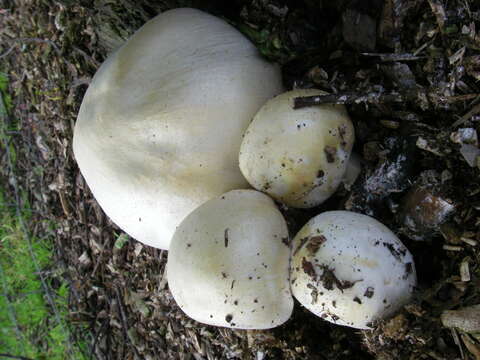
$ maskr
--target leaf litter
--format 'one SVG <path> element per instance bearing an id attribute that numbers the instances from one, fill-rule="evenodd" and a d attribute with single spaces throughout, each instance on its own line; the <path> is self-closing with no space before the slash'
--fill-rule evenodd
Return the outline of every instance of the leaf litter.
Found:
<path id="1" fill-rule="evenodd" d="M 235 2 L 180 0 L 111 2 L 106 0 L 58 1 L 34 0 L 4 0 L 0 5 L 0 56 L 2 71 L 7 72 L 14 109 L 9 135 L 15 146 L 20 185 L 32 206 L 30 225 L 39 234 L 54 234 L 56 259 L 70 282 L 70 321 L 87 326 L 91 354 L 98 359 L 457 359 L 479 358 L 480 348 L 472 312 L 479 303 L 480 182 L 477 132 L 480 119 L 480 3 L 468 0 L 380 0 L 327 2 L 264 0 L 240 0 Z M 321 88 L 331 95 L 299 100 L 305 106 L 327 103 L 345 103 L 357 130 L 355 150 L 362 159 L 362 173 L 351 189 L 342 188 L 324 204 L 313 210 L 283 209 L 293 234 L 312 216 L 324 210 L 349 209 L 373 215 L 398 233 L 415 258 L 419 284 L 413 302 L 392 318 L 377 323 L 374 331 L 357 331 L 325 323 L 297 305 L 291 319 L 280 328 L 264 331 L 245 331 L 217 328 L 196 323 L 181 312 L 168 291 L 165 272 L 166 253 L 130 240 L 103 214 L 79 172 L 71 148 L 72 131 L 81 100 L 96 69 L 107 56 L 147 20 L 159 12 L 177 6 L 194 6 L 224 17 L 252 39 L 264 56 L 282 65 L 286 87 Z M 1 166 L 0 177 L 6 185 L 13 180 L 6 166 Z"/>

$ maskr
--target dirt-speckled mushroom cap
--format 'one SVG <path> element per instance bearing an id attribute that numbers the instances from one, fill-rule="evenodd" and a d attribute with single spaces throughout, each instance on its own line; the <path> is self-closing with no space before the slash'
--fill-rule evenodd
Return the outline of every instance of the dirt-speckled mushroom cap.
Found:
<path id="1" fill-rule="evenodd" d="M 190 317 L 200 322 L 211 325 L 243 329 L 267 329 L 280 325 L 290 317 L 293 307 L 293 300 L 288 279 L 289 271 L 289 261 L 288 230 L 285 220 L 271 199 L 262 193 L 252 190 L 235 190 L 207 202 L 195 210 L 180 224 L 173 237 L 168 257 L 168 281 L 170 290 L 179 307 Z"/>
<path id="2" fill-rule="evenodd" d="M 83 100 L 75 127 L 73 142 L 73 150 L 80 169 L 93 194 L 106 214 L 123 230 L 139 241 L 155 247 L 167 249 L 176 227 L 188 213 L 204 202 L 229 190 L 249 187 L 238 168 L 238 155 L 242 135 L 254 115 L 265 101 L 282 91 L 280 68 L 263 60 L 254 45 L 238 31 L 221 19 L 195 9 L 175 9 L 161 14 L 147 23 L 104 62 L 94 77 Z"/>
<path id="3" fill-rule="evenodd" d="M 268 194 L 278 201 L 293 207 L 306 208 L 315 206 L 321 203 L 334 193 L 343 178 L 354 141 L 354 129 L 344 106 L 338 105 L 324 105 L 293 110 L 293 101 L 294 97 L 326 94 L 320 90 L 310 89 L 300 89 L 284 93 L 268 101 L 258 112 L 246 131 L 241 145 L 239 159 L 240 168 L 244 176 L 253 187 Z"/>
<path id="4" fill-rule="evenodd" d="M 331 211 L 320 214 L 309 221 L 294 238 L 292 245 L 291 280 L 292 292 L 301 304 L 318 316 L 330 322 L 361 329 L 368 329 L 373 321 L 390 316 L 409 301 L 416 283 L 416 274 L 412 255 L 396 236 L 385 226 L 371 217 L 347 211 Z"/>

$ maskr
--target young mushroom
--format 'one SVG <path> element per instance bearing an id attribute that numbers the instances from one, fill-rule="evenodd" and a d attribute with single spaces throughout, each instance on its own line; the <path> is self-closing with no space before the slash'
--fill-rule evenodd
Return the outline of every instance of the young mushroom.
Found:
<path id="1" fill-rule="evenodd" d="M 385 226 L 371 217 L 347 211 L 329 211 L 316 216 L 307 223 L 294 238 L 292 248 L 293 253 L 291 263 L 291 280 L 292 292 L 301 304 L 316 315 L 333 323 L 360 329 L 370 329 L 374 321 L 390 316 L 409 301 L 416 283 L 416 274 L 412 255 L 396 236 Z"/>
<path id="2" fill-rule="evenodd" d="M 280 325 L 290 317 L 293 305 L 289 281 L 289 259 L 288 230 L 285 220 L 271 199 L 262 193 L 252 190 L 234 190 L 207 202 L 195 210 L 180 224 L 173 237 L 168 256 L 167 271 L 170 291 L 180 308 L 190 317 L 205 324 L 242 329 L 267 329 Z"/>
<path id="3" fill-rule="evenodd" d="M 308 90 L 295 90 L 284 93 L 267 102 L 258 112 L 246 131 L 241 145 L 239 159 L 240 168 L 244 176 L 253 187 L 268 194 L 278 201 L 293 207 L 306 208 L 318 205 L 333 194 L 342 180 L 347 167 L 354 140 L 354 128 L 343 105 L 325 105 L 293 110 L 293 99 L 297 97 L 324 94 L 319 90 L 310 89 Z"/>
<path id="4" fill-rule="evenodd" d="M 282 91 L 280 68 L 262 59 L 254 45 L 238 31 L 224 21 L 198 10 L 185 8 L 166 11 L 147 23 L 124 45 L 108 57 L 95 75 L 83 100 L 75 127 L 73 142 L 73 150 L 80 169 L 93 194 L 106 214 L 122 229 L 136 239 L 148 245 L 167 250 L 176 226 L 193 210 L 202 203 L 231 189 L 249 187 L 238 167 L 238 155 L 242 135 L 253 116 L 265 101 Z"/>

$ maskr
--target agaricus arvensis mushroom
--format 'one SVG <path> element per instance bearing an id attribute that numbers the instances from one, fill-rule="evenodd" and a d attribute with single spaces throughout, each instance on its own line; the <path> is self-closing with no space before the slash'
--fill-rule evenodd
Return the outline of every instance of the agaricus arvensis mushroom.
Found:
<path id="1" fill-rule="evenodd" d="M 195 210 L 180 224 L 173 237 L 168 256 L 168 265 L 167 272 L 170 291 L 180 308 L 190 317 L 202 323 L 219 326 L 244 329 L 265 329 L 280 325 L 290 317 L 293 305 L 289 282 L 289 261 L 288 230 L 284 218 L 269 197 L 255 190 L 234 190 L 205 203 Z"/>
<path id="2" fill-rule="evenodd" d="M 301 304 L 318 316 L 330 322 L 361 329 L 369 329 L 373 322 L 391 315 L 408 302 L 416 283 L 416 274 L 412 255 L 396 236 L 385 226 L 371 217 L 347 211 L 329 211 L 316 216 L 307 223 L 295 237 L 292 244 L 291 279 L 292 292 Z"/>
<path id="3" fill-rule="evenodd" d="M 108 58 L 95 75 L 83 100 L 74 131 L 73 150 L 81 171 L 94 196 L 108 216 L 121 228 L 133 237 L 146 244 L 167 250 L 175 228 L 188 213 L 207 200 L 229 190 L 248 186 L 238 167 L 238 154 L 242 136 L 252 117 L 265 101 L 282 91 L 280 68 L 263 61 L 254 45 L 239 32 L 223 20 L 194 9 L 175 9 L 161 14 L 146 24 L 133 35 L 131 39 Z"/>
<path id="4" fill-rule="evenodd" d="M 253 187 L 268 194 L 278 201 L 293 207 L 306 208 L 316 206 L 333 194 L 343 178 L 354 142 L 354 128 L 343 105 L 324 105 L 293 110 L 293 101 L 295 97 L 325 94 L 319 90 L 303 90 L 299 89 L 281 94 L 266 103 L 255 116 L 245 133 L 240 149 L 239 162 L 242 173 Z"/>

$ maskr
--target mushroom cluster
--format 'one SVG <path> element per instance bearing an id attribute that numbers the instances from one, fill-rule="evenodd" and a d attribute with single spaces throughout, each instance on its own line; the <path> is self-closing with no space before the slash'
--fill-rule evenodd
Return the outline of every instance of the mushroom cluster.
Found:
<path id="1" fill-rule="evenodd" d="M 322 213 L 310 220 L 295 237 L 291 247 L 285 221 L 272 200 L 262 193 L 254 190 L 235 190 L 207 202 L 192 212 L 181 224 L 175 233 L 168 256 L 168 283 L 173 296 L 182 310 L 193 319 L 206 324 L 243 329 L 264 329 L 279 325 L 289 319 L 293 306 L 292 295 L 304 306 L 316 315 L 331 322 L 360 329 L 370 329 L 375 321 L 391 315 L 407 303 L 416 284 L 415 266 L 411 254 L 396 236 L 385 226 L 371 217 L 347 211 L 331 211 Z"/>
<path id="2" fill-rule="evenodd" d="M 410 253 L 391 231 L 373 218 L 345 211 L 325 212 L 311 219 L 291 241 L 286 221 L 273 200 L 292 207 L 307 208 L 319 205 L 332 195 L 342 181 L 349 187 L 359 171 L 358 160 L 351 160 L 355 130 L 344 106 L 328 105 L 293 111 L 292 102 L 298 96 L 323 94 L 320 90 L 295 90 L 284 93 L 279 69 L 261 58 L 254 46 L 235 29 L 222 20 L 194 9 L 176 9 L 161 14 L 142 27 L 130 40 L 107 59 L 97 72 L 83 100 L 75 127 L 73 149 L 78 165 L 92 192 L 107 215 L 124 231 L 145 244 L 169 250 L 167 269 L 169 287 L 180 308 L 193 319 L 206 324 L 243 329 L 266 329 L 280 325 L 289 319 L 293 308 L 293 297 L 315 314 L 329 321 L 361 329 L 368 329 L 377 320 L 392 314 L 409 300 L 416 282 L 415 267 Z"/>

